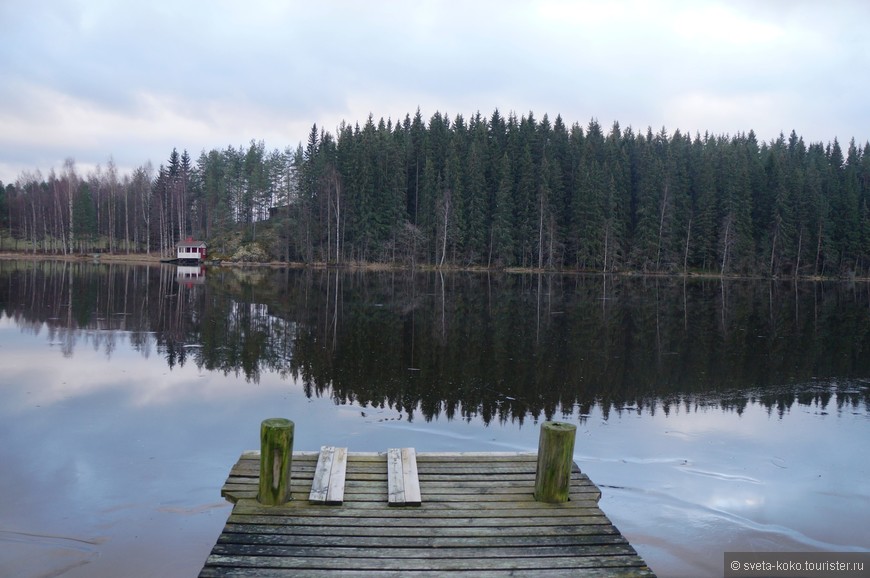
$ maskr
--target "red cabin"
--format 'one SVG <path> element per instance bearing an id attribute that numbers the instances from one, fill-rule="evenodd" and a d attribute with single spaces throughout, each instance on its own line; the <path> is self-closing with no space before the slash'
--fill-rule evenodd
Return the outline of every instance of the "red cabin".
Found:
<path id="1" fill-rule="evenodd" d="M 202 263 L 206 258 L 207 244 L 203 241 L 196 241 L 189 239 L 186 241 L 182 242 L 177 245 L 177 260 L 181 262 Z"/>

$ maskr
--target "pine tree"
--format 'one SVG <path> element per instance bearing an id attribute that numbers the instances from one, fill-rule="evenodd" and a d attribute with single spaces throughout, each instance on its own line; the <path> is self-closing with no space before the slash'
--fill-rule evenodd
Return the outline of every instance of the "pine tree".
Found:
<path id="1" fill-rule="evenodd" d="M 639 137 L 639 162 L 638 171 L 640 175 L 635 192 L 636 217 L 632 245 L 631 263 L 636 268 L 643 271 L 657 271 L 661 261 L 661 248 L 664 242 L 665 219 L 669 214 L 670 187 L 664 166 L 666 151 L 656 150 L 655 138 L 649 128 L 646 138 Z"/>
<path id="2" fill-rule="evenodd" d="M 787 149 L 786 178 L 786 186 L 792 197 L 794 223 L 793 254 L 793 273 L 795 277 L 802 274 L 801 269 L 805 262 L 805 255 L 810 244 L 806 242 L 809 238 L 811 213 L 810 206 L 806 196 L 805 178 L 806 172 L 806 148 L 802 140 L 792 131 L 789 138 Z"/>
<path id="3" fill-rule="evenodd" d="M 505 153 L 502 157 L 500 165 L 500 177 L 496 196 L 492 227 L 490 233 L 490 254 L 487 265 L 506 266 L 512 266 L 515 262 L 513 215 L 514 211 L 513 201 L 514 179 L 509 155 Z"/>
<path id="4" fill-rule="evenodd" d="M 688 240 L 688 260 L 687 267 L 696 267 L 706 271 L 714 270 L 716 259 L 716 200 L 714 162 L 715 140 L 706 135 L 703 142 L 697 133 L 692 145 L 693 168 L 690 185 L 692 206 L 691 213 L 691 236 Z"/>
<path id="5" fill-rule="evenodd" d="M 605 271 L 614 271 L 619 269 L 625 261 L 625 247 L 628 241 L 627 233 L 631 226 L 631 170 L 628 150 L 634 145 L 634 136 L 631 129 L 621 130 L 618 122 L 614 122 L 605 144 L 605 155 L 604 176 L 608 179 L 605 206 L 606 243 L 605 252 L 607 256 L 604 265 Z"/>
<path id="6" fill-rule="evenodd" d="M 605 247 L 610 248 L 605 215 L 605 201 L 607 193 L 607 181 L 600 163 L 591 155 L 584 155 L 581 159 L 573 195 L 572 235 L 575 248 L 576 265 L 578 269 L 603 271 L 606 266 Z"/>
<path id="7" fill-rule="evenodd" d="M 719 246 L 720 274 L 743 273 L 750 271 L 754 255 L 751 216 L 751 203 L 749 157 L 752 152 L 752 144 L 744 135 L 732 139 L 730 143 L 724 148 L 718 177 L 720 205 Z"/>
<path id="8" fill-rule="evenodd" d="M 485 141 L 476 136 L 471 145 L 465 175 L 466 173 L 465 198 L 463 204 L 465 211 L 464 223 L 465 223 L 463 244 L 467 261 L 471 263 L 479 264 L 486 251 L 486 226 L 485 217 L 487 200 L 486 185 L 486 179 L 484 161 L 486 154 L 482 149 L 486 146 Z"/>
<path id="9" fill-rule="evenodd" d="M 465 167 L 467 163 L 462 160 L 467 159 L 466 148 L 467 131 L 464 124 L 464 120 L 459 114 L 454 122 L 454 130 L 450 143 L 444 179 L 446 189 L 442 193 L 441 203 L 449 202 L 449 219 L 447 223 L 447 243 L 449 259 L 455 263 L 457 255 L 468 232 L 467 228 L 465 203 L 467 196 L 465 183 L 466 179 Z M 439 217 L 443 216 L 439 210 Z"/>
<path id="10" fill-rule="evenodd" d="M 531 153 L 531 144 L 526 140 L 519 162 L 514 200 L 514 247 L 516 252 L 516 261 L 524 267 L 532 266 L 535 261 L 533 257 L 534 252 L 537 247 L 537 201 L 535 193 L 536 187 L 536 172 Z"/>
<path id="11" fill-rule="evenodd" d="M 420 191 L 421 195 L 418 225 L 425 240 L 425 245 L 424 249 L 427 262 L 435 264 L 437 260 L 435 249 L 435 244 L 437 236 L 436 211 L 436 199 L 440 189 L 440 176 L 436 174 L 435 162 L 427 156 L 424 165 Z"/>
<path id="12" fill-rule="evenodd" d="M 841 259 L 840 264 L 840 272 L 845 274 L 854 275 L 858 260 L 858 256 L 860 249 L 861 224 L 860 187 L 858 175 L 860 170 L 860 158 L 853 138 L 849 146 L 844 164 L 840 171 L 836 171 L 834 164 L 837 160 L 832 156 L 831 163 L 837 177 L 841 181 L 839 197 L 835 197 L 834 213 L 836 217 L 835 230 Z"/>
<path id="13" fill-rule="evenodd" d="M 414 226 L 418 226 L 419 216 L 419 207 L 421 175 L 425 164 L 425 144 L 426 128 L 423 122 L 419 107 L 415 114 L 413 121 L 409 123 L 409 132 L 410 144 L 408 152 L 409 158 L 407 163 L 408 169 L 407 185 L 408 197 L 407 211 L 410 219 Z"/>
<path id="14" fill-rule="evenodd" d="M 770 257 L 768 271 L 771 276 L 779 274 L 786 269 L 792 270 L 795 265 L 796 250 L 793 244 L 795 229 L 795 205 L 793 191 L 787 184 L 784 166 L 787 162 L 784 140 L 781 136 L 774 144 L 769 152 L 765 167 L 767 178 L 766 189 L 773 198 L 773 204 L 770 208 L 770 215 L 765 219 L 760 219 L 759 222 L 768 223 L 768 227 L 762 243 Z"/>
<path id="15" fill-rule="evenodd" d="M 807 165 L 804 196 L 806 200 L 809 216 L 808 226 L 810 230 L 812 265 L 812 272 L 814 276 L 824 275 L 828 268 L 829 262 L 833 262 L 831 235 L 831 205 L 825 190 L 828 185 L 824 177 L 829 176 L 828 158 L 825 151 L 821 144 L 812 144 L 807 151 Z"/>
<path id="16" fill-rule="evenodd" d="M 859 268 L 859 274 L 866 277 L 870 272 L 870 142 L 866 142 L 860 156 L 860 166 L 858 174 L 861 212 L 860 241 L 860 252 L 862 264 Z"/>

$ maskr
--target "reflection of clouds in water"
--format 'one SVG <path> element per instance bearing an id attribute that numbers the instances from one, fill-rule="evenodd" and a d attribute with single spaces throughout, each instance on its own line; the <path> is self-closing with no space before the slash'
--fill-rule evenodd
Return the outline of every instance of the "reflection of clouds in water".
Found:
<path id="1" fill-rule="evenodd" d="M 709 552 L 768 549 L 773 550 L 856 550 L 870 539 L 865 523 L 870 497 L 870 489 L 856 460 L 865 453 L 866 427 L 862 416 L 791 412 L 780 418 L 758 403 L 749 403 L 741 414 L 728 410 L 708 408 L 666 416 L 658 412 L 638 420 L 634 415 L 612 416 L 606 428 L 596 419 L 600 410 L 595 407 L 585 427 L 590 434 L 578 439 L 577 464 L 603 489 L 602 508 L 654 569 L 667 568 L 667 575 L 695 576 L 721 573 L 721 568 L 710 565 Z M 667 528 L 668 540 L 663 540 L 652 528 Z M 838 394 L 833 394 L 830 404 L 835 407 Z"/>
<path id="2" fill-rule="evenodd" d="M 284 388 L 289 392 L 293 388 L 293 379 L 285 380 L 274 374 L 265 374 L 259 384 L 243 383 L 234 375 L 200 369 L 190 361 L 183 366 L 176 366 L 171 369 L 161 362 L 155 363 L 132 349 L 119 348 L 110 360 L 100 352 L 81 347 L 73 356 L 46 363 L 45 352 L 37 346 L 43 342 L 39 339 L 36 347 L 18 334 L 15 347 L 3 344 L 5 381 L 33 384 L 18 401 L 18 410 L 49 405 L 103 393 L 121 391 L 125 394 L 130 405 L 137 407 L 166 405 L 192 399 L 203 401 L 229 400 L 239 395 L 239 390 L 246 388 Z M 4 409 L 11 410 L 15 405 L 12 397 Z M 0 325 L 0 335 L 7 333 Z"/>
<path id="3" fill-rule="evenodd" d="M 70 536 L 60 536 L 0 530 L 0 558 L 3 562 L 3 576 L 62 576 L 74 569 L 89 563 L 99 557 L 99 546 L 108 540 L 107 536 L 90 538 Z"/>
<path id="4" fill-rule="evenodd" d="M 852 525 L 852 531 L 838 535 L 818 526 L 826 521 L 818 518 L 808 523 L 790 516 L 805 505 L 806 495 L 796 495 L 787 499 L 787 513 L 770 512 L 778 506 L 769 502 L 780 499 L 778 486 L 752 485 L 749 491 L 742 482 L 728 482 L 721 485 L 691 484 L 659 485 L 644 482 L 632 486 L 612 487 L 599 483 L 603 488 L 602 508 L 654 570 L 669 576 L 703 576 L 721 574 L 721 566 L 710 554 L 714 552 L 766 550 L 797 551 L 860 551 L 862 527 L 856 517 L 842 516 L 830 522 Z M 627 482 L 644 477 L 644 471 L 631 470 L 621 472 Z M 594 481 L 609 477 L 594 471 L 589 474 Z M 655 466 L 651 464 L 633 464 L 644 469 Z M 660 531 L 667 527 L 666 540 Z"/>
<path id="5" fill-rule="evenodd" d="M 717 480 L 750 483 L 755 484 L 761 484 L 761 481 L 752 477 L 736 475 L 730 475 L 719 472 L 707 471 L 690 468 L 683 468 L 682 471 L 696 475 L 709 477 L 717 479 Z"/>
<path id="6" fill-rule="evenodd" d="M 707 507 L 716 510 L 722 510 L 730 512 L 752 510 L 756 510 L 764 506 L 764 496 L 739 492 L 728 492 L 721 494 L 714 494 L 707 503 Z"/>

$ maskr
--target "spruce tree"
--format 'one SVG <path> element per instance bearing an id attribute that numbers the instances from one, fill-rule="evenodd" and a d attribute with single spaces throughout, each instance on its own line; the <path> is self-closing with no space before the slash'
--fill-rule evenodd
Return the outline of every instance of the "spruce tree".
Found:
<path id="1" fill-rule="evenodd" d="M 514 179 L 509 155 L 505 153 L 501 158 L 499 183 L 495 199 L 495 203 L 492 226 L 490 233 L 490 253 L 488 264 L 499 266 L 512 266 L 515 262 L 513 214 L 514 214 Z"/>

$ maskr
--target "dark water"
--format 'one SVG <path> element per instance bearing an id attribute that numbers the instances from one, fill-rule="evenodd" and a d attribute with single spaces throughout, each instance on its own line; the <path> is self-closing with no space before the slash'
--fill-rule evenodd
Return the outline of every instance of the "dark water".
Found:
<path id="1" fill-rule="evenodd" d="M 229 513 L 218 491 L 240 451 L 256 448 L 260 420 L 285 416 L 296 421 L 296 449 L 314 449 L 324 444 L 346 445 L 351 451 L 378 451 L 409 444 L 421 451 L 535 451 L 538 422 L 555 417 L 579 424 L 575 460 L 603 490 L 602 507 L 660 576 L 721 576 L 724 550 L 867 550 L 870 546 L 867 443 L 870 439 L 870 285 L 658 278 L 354 272 L 210 268 L 202 279 L 166 266 L 0 261 L 0 464 L 0 576 L 195 576 Z"/>

